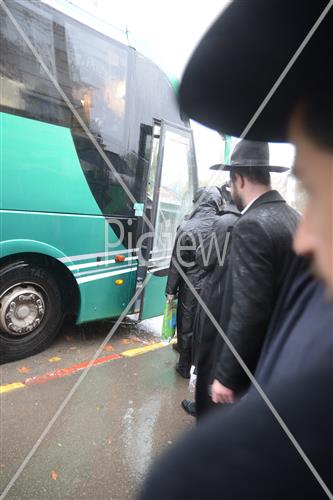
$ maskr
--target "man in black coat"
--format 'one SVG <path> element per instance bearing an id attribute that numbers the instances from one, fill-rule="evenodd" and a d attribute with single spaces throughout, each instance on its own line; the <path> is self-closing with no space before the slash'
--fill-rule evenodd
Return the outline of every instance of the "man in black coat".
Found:
<path id="1" fill-rule="evenodd" d="M 208 188 L 200 189 L 193 200 L 195 204 L 194 209 L 190 215 L 184 220 L 178 229 L 171 259 L 166 288 L 166 294 L 169 296 L 178 296 L 177 317 L 177 344 L 180 354 L 176 369 L 179 374 L 185 378 L 189 378 L 192 358 L 193 327 L 197 305 L 197 301 L 188 285 L 182 278 L 175 264 L 175 261 L 182 268 L 195 290 L 200 291 L 203 278 L 207 272 L 196 264 L 196 249 L 211 230 L 214 223 L 222 206 L 222 196 L 220 190 L 216 187 L 210 187 Z"/>
<path id="2" fill-rule="evenodd" d="M 181 91 L 183 106 L 188 115 L 210 126 L 237 136 L 246 132 L 251 139 L 284 141 L 288 138 L 296 147 L 295 171 L 308 193 L 308 201 L 294 241 L 296 251 L 312 260 L 315 272 L 323 284 L 312 285 L 303 274 L 298 283 L 294 282 L 278 307 L 283 319 L 274 314 L 256 373 L 268 400 L 253 387 L 244 398 L 230 408 L 223 407 L 192 432 L 155 467 L 147 482 L 141 498 L 145 500 L 156 498 L 178 500 L 188 498 L 260 500 L 302 499 L 313 500 L 333 498 L 332 450 L 333 434 L 333 365 L 332 313 L 333 309 L 333 235 L 332 212 L 333 190 L 333 69 L 331 65 L 333 17 L 331 6 L 326 1 L 308 2 L 296 0 L 281 7 L 281 2 L 265 2 L 254 0 L 250 2 L 234 1 L 217 21 L 194 54 L 183 79 Z M 274 91 L 259 114 L 254 114 L 272 87 Z M 216 67 L 227 68 L 227 74 L 216 74 Z M 283 76 L 278 87 L 274 86 L 279 75 Z"/>
<path id="3" fill-rule="evenodd" d="M 216 221 L 210 233 L 196 251 L 196 264 L 207 272 L 202 285 L 200 296 L 204 303 L 209 305 L 210 310 L 215 318 L 219 319 L 222 298 L 224 287 L 224 278 L 226 273 L 228 256 L 227 249 L 232 227 L 241 215 L 231 199 L 229 189 L 226 192 L 226 186 L 222 186 L 221 190 L 226 204 L 220 216 Z M 199 418 L 211 407 L 215 406 L 212 402 L 207 390 L 210 381 L 214 356 L 214 348 L 216 340 L 216 329 L 207 316 L 204 309 L 198 303 L 194 327 L 194 348 L 195 356 L 194 363 L 196 370 L 195 403 L 185 399 L 181 405 L 190 414 Z"/>
<path id="4" fill-rule="evenodd" d="M 236 146 L 231 157 L 231 165 L 224 165 L 222 169 L 230 171 L 231 187 L 231 196 L 241 213 L 241 217 L 233 229 L 229 263 L 221 311 L 220 322 L 229 339 L 250 370 L 254 372 L 267 331 L 268 325 L 281 290 L 286 279 L 289 274 L 296 256 L 292 249 L 292 241 L 299 219 L 298 212 L 288 205 L 278 192 L 271 189 L 270 171 L 285 171 L 283 167 L 269 166 L 269 152 L 267 143 L 242 140 Z M 237 394 L 242 394 L 247 389 L 249 382 L 237 360 L 229 349 L 223 342 L 221 337 L 217 332 L 214 352 L 216 356 L 215 365 L 213 370 L 212 399 L 214 403 L 233 403 Z"/>

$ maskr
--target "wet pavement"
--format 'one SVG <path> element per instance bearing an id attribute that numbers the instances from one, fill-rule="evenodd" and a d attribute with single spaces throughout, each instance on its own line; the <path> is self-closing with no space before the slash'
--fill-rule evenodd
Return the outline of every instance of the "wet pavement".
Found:
<path id="1" fill-rule="evenodd" d="M 180 433 L 194 425 L 194 419 L 186 415 L 180 406 L 180 401 L 190 396 L 187 388 L 188 382 L 175 373 L 174 367 L 177 356 L 170 346 L 128 357 L 122 354 L 138 347 L 151 348 L 157 343 L 161 324 L 161 318 L 138 325 L 131 323 L 121 326 L 100 355 L 108 360 L 103 364 L 92 367 L 34 454 L 6 497 L 14 499 L 76 499 L 82 497 L 92 499 L 125 499 L 134 498 L 150 464 L 161 452 L 172 444 Z M 66 326 L 56 342 L 46 351 L 30 358 L 2 366 L 2 387 L 15 382 L 22 383 L 24 387 L 1 394 L 1 436 L 0 491 L 3 491 L 58 409 L 81 375 L 83 371 L 53 379 L 43 377 L 48 373 L 65 373 L 64 370 L 89 360 L 113 325 L 106 321 L 78 327 Z M 25 386 L 25 381 L 35 377 L 38 383 Z M 118 358 L 112 359 L 113 354 L 120 354 Z"/>

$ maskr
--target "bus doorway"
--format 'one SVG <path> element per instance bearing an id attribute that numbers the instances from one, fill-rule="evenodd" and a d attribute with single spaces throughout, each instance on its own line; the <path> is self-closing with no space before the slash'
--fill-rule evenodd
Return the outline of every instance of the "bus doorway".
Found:
<path id="1" fill-rule="evenodd" d="M 153 129 L 153 137 L 146 196 L 145 213 L 151 225 L 144 223 L 142 233 L 138 239 L 139 259 L 137 278 L 137 287 L 145 285 L 136 308 L 139 313 L 139 321 L 163 314 L 165 302 L 165 289 L 170 260 L 177 229 L 184 216 L 191 210 L 194 191 L 197 189 L 197 174 L 192 132 L 190 129 L 163 120 L 159 123 L 155 123 Z"/>

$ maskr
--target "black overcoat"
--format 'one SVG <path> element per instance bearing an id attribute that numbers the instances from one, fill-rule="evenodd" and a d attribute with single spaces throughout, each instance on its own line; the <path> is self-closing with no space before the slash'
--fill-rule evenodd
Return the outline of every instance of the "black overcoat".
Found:
<path id="1" fill-rule="evenodd" d="M 221 499 L 230 500 L 288 500 L 325 500 L 328 496 L 263 401 L 255 388 L 251 388 L 247 395 L 230 408 L 219 404 L 215 411 L 205 419 L 160 460 L 155 465 L 145 483 L 140 499 L 181 500 Z M 267 336 L 256 374 L 257 378 L 269 399 L 328 488 L 333 492 L 333 425 L 333 394 L 332 390 L 333 370 L 333 305 L 325 297 L 324 287 L 301 274 L 287 295 L 292 295 L 283 304 L 279 312 L 284 311 L 283 320 L 272 323 L 271 335 Z M 190 477 L 191 481 L 183 480 Z"/>
<path id="2" fill-rule="evenodd" d="M 204 279 L 201 290 L 200 297 L 207 306 L 214 317 L 219 321 L 219 318 L 224 287 L 224 278 L 226 273 L 228 258 L 228 252 L 223 262 L 223 251 L 227 232 L 230 232 L 234 224 L 239 218 L 240 214 L 235 205 L 229 204 L 224 210 L 216 221 L 211 232 L 197 250 L 196 255 L 197 264 L 208 272 Z M 195 362 L 197 377 L 195 398 L 197 407 L 197 412 L 198 418 L 207 409 L 212 405 L 211 400 L 207 392 L 214 356 L 214 350 L 216 335 L 215 328 L 207 316 L 203 308 L 198 304 L 195 321 L 194 330 L 194 342 Z"/>
<path id="3" fill-rule="evenodd" d="M 294 266 L 294 262 L 298 259 L 292 249 L 292 241 L 299 219 L 299 213 L 287 204 L 277 191 L 272 190 L 257 198 L 234 226 L 230 251 L 230 255 L 220 319 L 221 326 L 236 349 L 252 372 L 255 370 L 271 318 L 286 281 L 296 277 L 299 271 L 296 265 L 295 277 L 290 277 Z M 216 358 L 212 379 L 217 378 L 221 383 L 239 393 L 247 389 L 249 381 L 233 354 L 224 343 L 220 335 L 217 335 L 215 352 Z"/>
<path id="4" fill-rule="evenodd" d="M 220 212 L 222 205 L 222 198 L 220 190 L 216 187 L 204 188 L 201 193 L 199 203 L 194 210 L 178 229 L 171 259 L 166 288 L 166 294 L 178 295 L 177 320 L 177 342 L 180 350 L 191 348 L 193 339 L 193 328 L 197 303 L 196 299 L 187 283 L 183 279 L 177 268 L 175 263 L 180 266 L 194 288 L 200 293 L 202 281 L 207 271 L 200 267 L 196 261 L 196 251 L 199 246 L 204 240 L 210 231 Z"/>

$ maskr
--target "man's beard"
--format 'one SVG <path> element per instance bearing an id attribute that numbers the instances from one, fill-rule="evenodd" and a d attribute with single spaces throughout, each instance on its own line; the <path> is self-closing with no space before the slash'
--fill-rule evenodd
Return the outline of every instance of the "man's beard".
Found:
<path id="1" fill-rule="evenodd" d="M 245 205 L 241 197 L 235 188 L 234 189 L 232 193 L 232 198 L 234 203 L 240 212 L 245 208 Z"/>

